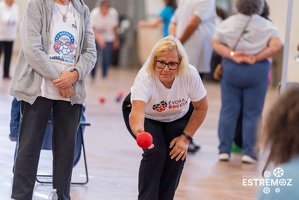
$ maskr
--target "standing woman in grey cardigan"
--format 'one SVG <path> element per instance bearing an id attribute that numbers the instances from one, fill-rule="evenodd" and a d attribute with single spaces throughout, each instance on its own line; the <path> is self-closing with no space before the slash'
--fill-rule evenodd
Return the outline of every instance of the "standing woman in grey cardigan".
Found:
<path id="1" fill-rule="evenodd" d="M 58 199 L 63 200 L 70 199 L 70 185 L 73 166 L 76 133 L 79 125 L 82 105 L 85 101 L 86 93 L 86 77 L 92 69 L 96 60 L 96 52 L 93 33 L 90 21 L 90 15 L 88 7 L 84 4 L 82 0 L 30 0 L 20 23 L 20 34 L 21 48 L 17 60 L 15 72 L 11 82 L 10 94 L 18 99 L 21 103 L 22 120 L 20 129 L 19 140 L 19 146 L 15 166 L 11 198 L 15 199 L 30 200 L 32 198 L 42 143 L 51 110 L 53 111 L 53 188 L 57 189 Z"/>

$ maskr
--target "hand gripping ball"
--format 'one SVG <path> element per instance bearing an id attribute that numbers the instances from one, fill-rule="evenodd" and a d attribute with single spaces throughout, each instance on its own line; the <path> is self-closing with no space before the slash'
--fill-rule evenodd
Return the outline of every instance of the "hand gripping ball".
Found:
<path id="1" fill-rule="evenodd" d="M 136 141 L 139 147 L 143 148 L 144 149 L 148 148 L 152 143 L 153 141 L 153 139 L 150 133 L 146 132 L 143 132 L 141 133 L 137 136 Z"/>

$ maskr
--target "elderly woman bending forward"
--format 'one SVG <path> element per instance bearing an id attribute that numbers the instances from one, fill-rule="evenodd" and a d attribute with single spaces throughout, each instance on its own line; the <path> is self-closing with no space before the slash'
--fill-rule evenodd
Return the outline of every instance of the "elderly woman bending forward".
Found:
<path id="1" fill-rule="evenodd" d="M 146 131 L 152 134 L 153 140 L 153 144 L 147 149 L 143 149 L 142 158 L 139 171 L 139 200 L 172 200 L 174 196 L 186 160 L 188 145 L 197 130 L 205 119 L 208 107 L 205 88 L 196 69 L 188 63 L 188 59 L 185 51 L 180 41 L 172 36 L 168 36 L 160 40 L 154 47 L 149 57 L 139 72 L 131 89 L 131 93 L 125 100 L 123 106 L 123 111 L 125 122 L 130 133 L 135 139 L 141 132 Z"/>

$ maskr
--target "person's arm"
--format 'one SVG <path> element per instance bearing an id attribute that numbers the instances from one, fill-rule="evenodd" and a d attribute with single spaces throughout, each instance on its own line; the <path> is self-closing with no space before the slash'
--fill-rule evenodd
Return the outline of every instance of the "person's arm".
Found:
<path id="1" fill-rule="evenodd" d="M 143 132 L 144 130 L 144 126 L 145 112 L 146 104 L 144 101 L 138 100 L 133 100 L 132 103 L 132 108 L 131 112 L 129 116 L 129 121 L 130 127 L 134 135 L 137 137 L 139 133 Z"/>
<path id="2" fill-rule="evenodd" d="M 118 28 L 116 25 L 113 29 L 113 30 L 115 37 L 114 41 L 113 42 L 113 49 L 118 49 L 119 47 L 119 39 L 118 32 Z"/>
<path id="3" fill-rule="evenodd" d="M 207 97 L 205 97 L 199 101 L 196 102 L 192 102 L 192 104 L 194 108 L 194 110 L 184 131 L 186 134 L 193 138 L 194 135 L 198 128 L 200 127 L 204 120 L 206 116 L 208 109 L 208 102 Z"/>
<path id="4" fill-rule="evenodd" d="M 100 37 L 95 28 L 93 28 L 93 32 L 95 37 L 96 44 L 97 43 L 102 50 L 105 46 L 105 41 Z"/>
<path id="5" fill-rule="evenodd" d="M 56 65 L 52 63 L 48 54 L 46 53 L 45 48 L 49 47 L 42 42 L 48 40 L 43 38 L 47 36 L 44 30 L 43 32 L 43 27 L 46 26 L 43 22 L 43 18 L 44 14 L 43 9 L 43 3 L 39 1 L 29 1 L 27 8 L 22 16 L 21 21 L 19 28 L 20 41 L 23 52 L 27 62 L 31 68 L 41 76 L 53 80 L 60 77 L 61 73 L 60 69 Z"/>
<path id="6" fill-rule="evenodd" d="M 276 37 L 270 39 L 267 46 L 264 50 L 259 53 L 255 55 L 256 61 L 257 62 L 268 58 L 273 56 L 276 53 L 282 48 L 282 45 L 280 39 Z"/>
<path id="7" fill-rule="evenodd" d="M 264 49 L 259 53 L 254 55 L 252 54 L 248 54 L 244 56 L 243 61 L 244 62 L 248 64 L 253 64 L 259 61 L 261 61 L 271 57 L 281 49 L 282 45 L 279 38 L 274 37 L 270 39 L 266 48 Z"/>
<path id="8" fill-rule="evenodd" d="M 171 21 L 171 23 L 169 25 L 169 35 L 173 35 L 171 36 L 176 37 L 176 26 L 177 26 L 175 22 Z"/>
<path id="9" fill-rule="evenodd" d="M 145 27 L 154 28 L 158 27 L 162 22 L 163 24 L 163 19 L 160 17 L 159 17 L 154 21 L 149 23 L 145 21 L 141 20 L 143 21 L 140 21 L 138 25 L 140 26 L 138 27 Z"/>
<path id="10" fill-rule="evenodd" d="M 191 137 L 192 139 L 194 135 L 198 128 L 200 127 L 204 120 L 206 116 L 208 109 L 208 102 L 207 97 L 205 97 L 199 101 L 195 102 L 191 102 L 194 108 L 193 112 L 190 118 L 188 123 L 183 132 L 188 135 L 187 136 L 183 135 L 183 134 L 173 139 L 170 144 L 170 148 L 172 148 L 171 152 L 170 153 L 171 159 L 176 159 L 176 161 L 180 160 L 180 159 L 184 160 L 185 159 L 187 155 L 188 145 L 190 141 L 188 138 Z"/>
<path id="11" fill-rule="evenodd" d="M 182 44 L 187 41 L 190 37 L 195 31 L 197 29 L 201 22 L 201 20 L 198 16 L 193 14 L 184 31 L 183 32 L 183 33 L 179 39 L 180 40 Z"/>

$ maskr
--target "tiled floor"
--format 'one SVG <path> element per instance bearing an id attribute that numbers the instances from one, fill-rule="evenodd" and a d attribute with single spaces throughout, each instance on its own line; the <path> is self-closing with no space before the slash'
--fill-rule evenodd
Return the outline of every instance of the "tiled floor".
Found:
<path id="1" fill-rule="evenodd" d="M 86 117 L 91 126 L 86 128 L 84 137 L 86 148 L 89 177 L 89 183 L 83 186 L 72 185 L 71 190 L 71 196 L 73 200 L 132 200 L 137 199 L 137 177 L 140 158 L 142 153 L 127 131 L 122 118 L 121 109 L 121 102 L 115 101 L 120 93 L 127 94 L 132 84 L 137 71 L 120 68 L 111 68 L 109 78 L 103 82 L 98 76 L 96 81 L 89 80 L 88 95 L 86 102 Z M 220 91 L 218 83 L 205 81 L 205 85 L 208 91 L 209 109 L 206 120 L 195 136 L 195 142 L 201 144 L 201 150 L 193 155 L 189 155 L 182 175 L 180 184 L 177 190 L 175 200 L 251 200 L 256 198 L 256 187 L 250 186 L 243 186 L 243 177 L 260 176 L 263 160 L 257 165 L 248 165 L 240 163 L 240 155 L 234 154 L 231 161 L 226 163 L 220 163 L 217 159 L 217 147 L 218 143 L 217 132 L 220 104 Z M 9 132 L 10 109 L 12 97 L 8 95 L 10 80 L 0 80 L 0 195 L 0 199 L 5 200 L 10 199 L 12 176 L 13 158 L 15 143 L 8 139 Z M 51 173 L 51 155 L 50 151 L 43 150 L 41 155 L 39 173 Z M 46 199 L 51 190 L 51 186 L 37 183 L 34 194 L 34 200 L 41 200 Z M 80 162 L 74 169 L 73 180 L 78 181 L 84 180 L 84 168 L 82 156 Z M 269 88 L 265 106 L 265 112 L 277 94 L 277 89 Z M 105 98 L 105 103 L 99 103 L 100 96 Z"/>

